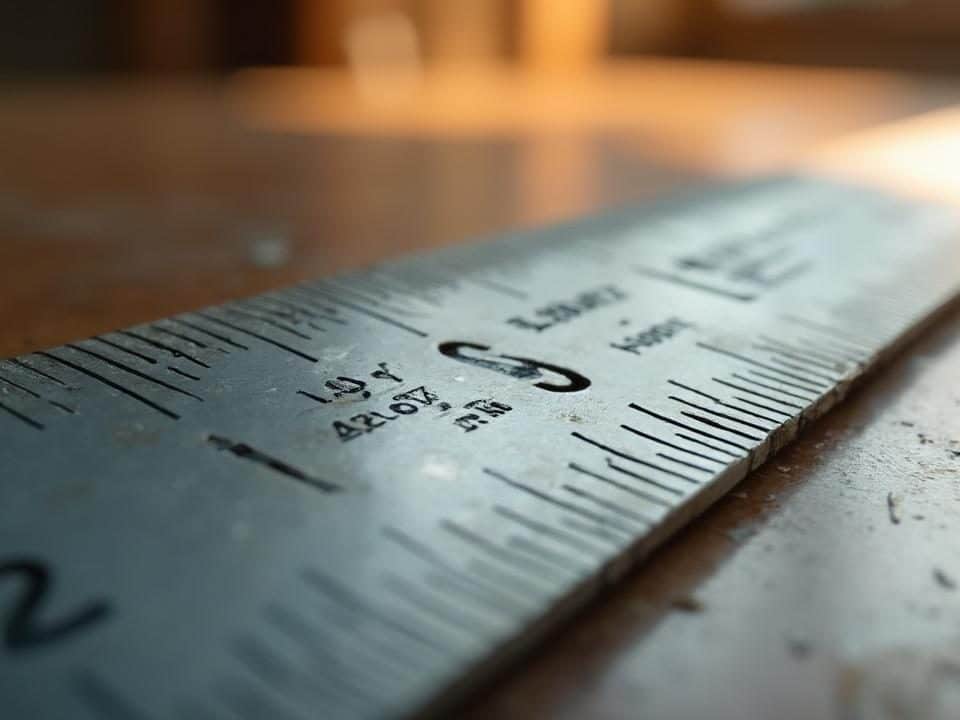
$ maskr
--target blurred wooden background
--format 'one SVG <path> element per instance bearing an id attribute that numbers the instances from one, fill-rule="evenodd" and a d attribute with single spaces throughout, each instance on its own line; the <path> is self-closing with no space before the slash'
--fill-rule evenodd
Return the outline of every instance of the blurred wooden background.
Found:
<path id="1" fill-rule="evenodd" d="M 350 36 L 385 17 L 403 17 L 412 24 L 420 57 L 429 62 L 502 61 L 538 66 L 576 66 L 592 58 L 656 53 L 684 57 L 887 68 L 946 73 L 960 72 L 960 6 L 953 0 L 562 0 L 246 0 L 240 3 L 227 0 L 35 0 L 0 4 L 0 73 L 66 73 L 108 71 L 131 73 L 217 72 L 253 65 L 344 65 L 350 60 Z"/>

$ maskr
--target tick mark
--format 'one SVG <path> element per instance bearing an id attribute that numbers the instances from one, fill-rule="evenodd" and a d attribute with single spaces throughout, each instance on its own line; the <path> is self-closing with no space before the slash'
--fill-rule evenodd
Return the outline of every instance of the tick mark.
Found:
<path id="1" fill-rule="evenodd" d="M 336 492 L 342 490 L 340 486 L 321 479 L 310 476 L 301 470 L 283 461 L 259 451 L 244 443 L 238 443 L 217 435 L 209 435 L 206 440 L 217 449 L 227 451 L 238 457 L 267 467 L 274 471 L 326 493 Z"/>

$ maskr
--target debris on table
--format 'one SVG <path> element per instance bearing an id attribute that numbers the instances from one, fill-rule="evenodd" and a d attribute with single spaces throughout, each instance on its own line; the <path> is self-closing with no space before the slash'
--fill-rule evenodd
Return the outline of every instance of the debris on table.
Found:
<path id="1" fill-rule="evenodd" d="M 888 492 L 887 497 L 887 505 L 890 522 L 893 524 L 900 524 L 901 520 L 900 513 L 900 505 L 902 501 L 902 497 L 891 492 Z"/>
<path id="2" fill-rule="evenodd" d="M 675 598 L 671 603 L 671 605 L 674 609 L 682 612 L 694 614 L 703 612 L 705 608 L 702 602 L 693 596 L 688 595 L 683 597 Z"/>
<path id="3" fill-rule="evenodd" d="M 933 571 L 934 578 L 941 587 L 948 590 L 956 590 L 956 581 L 944 571 L 939 568 L 935 568 Z"/>

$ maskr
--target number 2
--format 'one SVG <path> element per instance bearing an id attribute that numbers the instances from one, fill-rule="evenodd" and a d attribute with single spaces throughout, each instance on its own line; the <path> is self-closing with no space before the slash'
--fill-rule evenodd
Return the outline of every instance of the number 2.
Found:
<path id="1" fill-rule="evenodd" d="M 17 558 L 0 562 L 0 587 L 7 578 L 19 579 L 22 586 L 19 596 L 2 624 L 3 644 L 10 652 L 22 651 L 52 644 L 76 634 L 104 620 L 110 612 L 110 605 L 102 600 L 92 602 L 50 621 L 41 621 L 38 617 L 52 584 L 52 573 L 42 562 L 28 558 Z"/>

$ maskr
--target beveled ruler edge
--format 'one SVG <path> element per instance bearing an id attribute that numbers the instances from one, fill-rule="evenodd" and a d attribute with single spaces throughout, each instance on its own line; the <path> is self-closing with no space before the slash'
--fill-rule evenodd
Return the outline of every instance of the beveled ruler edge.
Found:
<path id="1" fill-rule="evenodd" d="M 756 470 L 769 464 L 780 452 L 793 444 L 803 432 L 844 402 L 851 393 L 864 392 L 867 385 L 935 326 L 960 307 L 960 285 L 955 293 L 891 343 L 881 348 L 856 373 L 852 373 L 794 419 L 792 428 L 774 445 L 770 436 L 770 447 L 763 461 L 743 471 L 742 464 L 729 467 L 714 478 L 708 488 L 680 507 L 652 531 L 640 537 L 619 556 L 612 559 L 591 579 L 562 599 L 541 618 L 527 628 L 523 635 L 513 638 L 491 654 L 490 661 L 480 663 L 438 694 L 432 702 L 410 714 L 409 720 L 449 718 L 451 713 L 469 704 L 472 696 L 494 686 L 513 668 L 532 656 L 563 627 L 589 611 L 592 604 L 609 596 L 620 582 L 639 569 L 647 560 L 694 523 Z"/>

